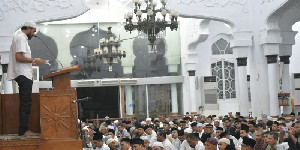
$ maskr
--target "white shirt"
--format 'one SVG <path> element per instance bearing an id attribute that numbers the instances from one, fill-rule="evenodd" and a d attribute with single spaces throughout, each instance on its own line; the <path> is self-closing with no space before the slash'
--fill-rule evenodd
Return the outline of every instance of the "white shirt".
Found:
<path id="1" fill-rule="evenodd" d="M 23 55 L 28 58 L 31 58 L 31 52 L 30 48 L 28 44 L 28 38 L 24 32 L 20 31 L 14 36 L 10 49 L 9 60 L 7 75 L 7 80 L 12 80 L 19 76 L 19 75 L 23 75 L 29 79 L 32 80 L 32 63 L 25 63 L 16 61 L 16 59 L 15 54 L 18 52 L 23 52 Z"/>
<path id="2" fill-rule="evenodd" d="M 190 150 L 191 148 L 188 143 L 187 140 L 184 140 L 181 145 L 180 150 Z"/>
<path id="3" fill-rule="evenodd" d="M 195 147 L 194 149 L 197 150 L 204 150 L 205 148 L 204 144 L 200 141 L 198 141 L 198 143 Z M 193 148 L 192 147 L 192 149 L 193 149 Z"/>
<path id="4" fill-rule="evenodd" d="M 149 141 L 149 146 L 152 147 L 153 143 L 157 141 L 157 136 L 156 132 L 152 130 L 152 134 L 147 136 Z"/>
<path id="5" fill-rule="evenodd" d="M 165 139 L 163 143 L 164 150 L 175 150 L 175 148 L 172 144 L 168 139 Z"/>
<path id="6" fill-rule="evenodd" d="M 101 148 L 97 147 L 96 146 L 96 150 L 109 150 L 111 149 L 107 146 L 109 145 L 106 145 L 104 142 Z M 83 148 L 83 150 L 94 150 L 92 146 L 91 141 L 88 145 L 87 143 L 88 147 L 91 147 L 89 148 Z"/>

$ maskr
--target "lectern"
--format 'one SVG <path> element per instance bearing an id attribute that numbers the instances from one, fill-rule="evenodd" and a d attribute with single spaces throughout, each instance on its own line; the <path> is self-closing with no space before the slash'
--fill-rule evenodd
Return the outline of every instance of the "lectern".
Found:
<path id="1" fill-rule="evenodd" d="M 43 79 L 52 78 L 53 90 L 40 90 L 40 111 L 41 133 L 41 138 L 46 140 L 41 147 L 45 146 L 45 148 L 53 147 L 55 145 L 65 145 L 62 147 L 66 147 L 66 149 L 78 150 L 82 150 L 82 145 L 80 140 L 78 140 L 78 126 L 77 105 L 76 103 L 72 103 L 72 101 L 77 99 L 76 89 L 71 89 L 70 74 L 71 72 L 80 70 L 80 68 L 70 67 L 57 72 L 51 73 L 43 76 Z M 63 149 L 60 146 L 59 149 Z"/>

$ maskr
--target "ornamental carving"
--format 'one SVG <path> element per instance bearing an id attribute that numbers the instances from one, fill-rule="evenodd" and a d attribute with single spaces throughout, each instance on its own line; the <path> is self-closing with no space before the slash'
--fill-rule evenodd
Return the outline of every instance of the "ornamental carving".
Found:
<path id="1" fill-rule="evenodd" d="M 70 128 L 67 124 L 65 119 L 71 117 L 68 115 L 66 115 L 67 106 L 55 106 L 51 108 L 49 108 L 45 105 L 43 105 L 43 109 L 44 108 L 46 112 L 46 116 L 41 118 L 43 119 L 47 122 L 53 122 L 54 126 L 52 126 L 55 130 L 57 133 L 59 128 L 63 127 L 67 129 L 71 129 Z"/>
<path id="2" fill-rule="evenodd" d="M 0 0 L 0 21 L 4 20 L 5 18 L 5 13 L 14 12 L 20 12 L 27 13 L 30 11 L 34 11 L 37 13 L 46 11 L 46 8 L 51 7 L 53 7 L 63 9 L 69 8 L 74 6 L 74 0 Z"/>
<path id="3" fill-rule="evenodd" d="M 177 4 L 183 4 L 188 5 L 201 4 L 206 7 L 216 7 L 216 8 L 233 6 L 234 5 L 238 5 L 242 7 L 242 11 L 245 13 L 248 13 L 249 11 L 247 7 L 247 1 L 249 0 L 178 0 Z"/>
<path id="4" fill-rule="evenodd" d="M 59 123 L 60 127 L 59 125 L 58 128 L 63 127 L 71 130 L 72 132 L 72 137 L 74 138 L 78 138 L 78 132 L 77 128 L 78 120 L 77 111 L 77 107 L 76 103 L 72 103 L 72 101 L 77 99 L 76 90 L 70 89 L 72 90 L 41 90 L 40 92 L 40 96 L 43 97 L 49 97 L 54 96 L 52 97 L 66 96 L 70 96 L 70 105 L 64 105 L 68 107 L 70 106 L 71 111 L 69 115 L 65 115 L 65 110 L 68 108 L 61 106 L 63 105 L 57 106 L 51 106 L 51 109 L 47 104 L 47 115 L 42 118 L 44 120 L 48 119 L 49 121 L 58 120 L 57 123 Z M 60 121 L 58 121 L 64 118 L 67 119 L 67 118 L 71 119 L 71 126 L 65 125 Z M 43 107 L 46 111 L 46 109 L 44 106 Z M 55 113 L 52 112 L 57 112 Z M 50 112 L 51 110 L 51 114 Z"/>

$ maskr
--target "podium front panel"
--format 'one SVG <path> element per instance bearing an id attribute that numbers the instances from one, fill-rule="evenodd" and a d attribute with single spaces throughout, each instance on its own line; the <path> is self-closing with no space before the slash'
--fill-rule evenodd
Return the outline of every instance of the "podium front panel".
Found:
<path id="1" fill-rule="evenodd" d="M 73 100 L 76 100 L 76 90 L 70 89 L 68 90 L 58 90 L 40 91 L 41 100 L 40 101 L 40 112 L 41 128 L 42 138 L 73 138 L 78 139 L 78 134 L 77 107 L 76 103 L 72 103 Z"/>
<path id="2" fill-rule="evenodd" d="M 19 94 L 1 94 L 1 102 L 2 100 L 1 106 L 1 110 L 2 116 L 0 116 L 2 121 L 2 134 L 18 134 L 19 122 L 19 107 L 20 105 Z M 40 107 L 40 103 L 39 94 L 37 93 L 33 93 L 32 96 L 32 100 L 29 118 L 28 119 L 28 127 L 31 131 L 39 133 L 40 131 L 40 112 L 39 114 Z"/>

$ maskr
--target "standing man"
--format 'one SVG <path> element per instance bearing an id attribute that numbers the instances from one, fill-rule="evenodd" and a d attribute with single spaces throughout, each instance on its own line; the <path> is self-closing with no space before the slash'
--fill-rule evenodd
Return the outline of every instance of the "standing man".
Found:
<path id="1" fill-rule="evenodd" d="M 34 35 L 36 31 L 36 23 L 32 21 L 27 21 L 29 22 L 25 22 L 20 31 L 14 37 L 11 45 L 9 58 L 8 71 L 8 75 L 7 80 L 14 80 L 18 83 L 19 89 L 20 104 L 19 111 L 19 135 L 27 136 L 38 135 L 28 130 L 28 119 L 30 112 L 32 97 L 31 99 L 33 79 L 32 74 L 32 65 L 39 65 L 44 63 L 44 60 L 37 58 L 31 58 L 31 51 L 28 42 Z"/>

